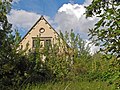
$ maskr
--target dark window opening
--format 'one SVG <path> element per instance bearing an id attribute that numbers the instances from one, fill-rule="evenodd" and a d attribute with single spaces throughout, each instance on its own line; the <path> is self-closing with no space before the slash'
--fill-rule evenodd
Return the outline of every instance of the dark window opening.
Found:
<path id="1" fill-rule="evenodd" d="M 33 47 L 34 49 L 37 45 L 37 40 L 33 40 Z"/>
<path id="2" fill-rule="evenodd" d="M 45 40 L 45 44 L 46 46 L 50 46 L 51 44 L 51 40 L 49 39 L 50 40 Z"/>

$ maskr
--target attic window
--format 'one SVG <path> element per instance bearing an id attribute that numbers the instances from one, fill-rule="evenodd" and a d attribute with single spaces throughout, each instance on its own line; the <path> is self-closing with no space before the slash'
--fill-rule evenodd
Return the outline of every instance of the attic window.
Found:
<path id="1" fill-rule="evenodd" d="M 37 40 L 33 40 L 33 48 L 35 48 L 37 44 Z"/>
<path id="2" fill-rule="evenodd" d="M 49 39 L 45 40 L 45 44 L 46 46 L 50 46 L 51 45 L 51 41 L 52 40 Z"/>
<path id="3" fill-rule="evenodd" d="M 40 33 L 44 33 L 45 31 L 44 27 L 43 29 L 42 27 L 39 31 Z"/>

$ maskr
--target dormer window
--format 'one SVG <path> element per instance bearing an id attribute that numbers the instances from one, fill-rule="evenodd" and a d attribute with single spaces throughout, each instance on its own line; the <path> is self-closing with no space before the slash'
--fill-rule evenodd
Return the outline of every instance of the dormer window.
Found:
<path id="1" fill-rule="evenodd" d="M 39 31 L 40 33 L 44 33 L 45 31 L 44 27 L 43 29 L 42 27 Z"/>

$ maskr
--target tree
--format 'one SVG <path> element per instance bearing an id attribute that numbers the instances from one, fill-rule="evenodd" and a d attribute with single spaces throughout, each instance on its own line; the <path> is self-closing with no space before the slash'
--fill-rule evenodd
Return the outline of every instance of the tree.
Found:
<path id="1" fill-rule="evenodd" d="M 103 51 L 107 54 L 116 55 L 118 59 L 120 56 L 120 0 L 93 0 L 91 5 L 87 6 L 86 9 L 87 9 L 86 12 L 86 17 L 90 17 L 94 16 L 99 18 L 99 21 L 96 23 L 94 28 L 93 29 L 89 29 L 89 34 L 90 38 L 96 45 L 100 45 L 102 47 L 101 50 L 102 51 Z"/>
<path id="2" fill-rule="evenodd" d="M 0 60 L 3 56 L 3 54 L 5 50 L 7 50 L 7 47 L 6 46 L 10 47 L 8 46 L 10 46 L 8 42 L 8 34 L 10 34 L 12 25 L 8 22 L 7 18 L 6 14 L 7 16 L 7 12 L 8 14 L 10 10 L 10 2 L 0 0 Z M 5 46 L 6 48 L 6 49 L 4 48 Z"/>
<path id="3" fill-rule="evenodd" d="M 107 80 L 108 79 L 110 84 L 113 84 L 117 87 L 115 88 L 120 88 L 120 0 L 93 0 L 91 5 L 90 3 L 90 5 L 86 7 L 87 11 L 86 9 L 86 17 L 90 17 L 94 16 L 99 18 L 99 21 L 96 23 L 94 28 L 93 29 L 89 29 L 89 35 L 91 40 L 92 38 L 92 40 L 96 45 L 100 45 L 101 47 L 101 52 L 102 50 L 105 54 L 111 54 L 110 57 L 113 56 L 113 57 L 115 56 L 116 57 L 113 62 L 112 61 L 110 66 L 109 64 L 109 68 L 107 72 L 104 76 L 107 76 Z M 109 57 L 108 55 L 106 56 Z"/>
<path id="4" fill-rule="evenodd" d="M 15 34 L 15 36 L 12 35 L 12 29 L 11 31 L 12 24 L 9 23 L 7 19 L 7 14 L 9 13 L 11 6 L 10 2 L 7 0 L 0 0 L 0 86 L 1 90 L 9 90 L 11 86 L 13 86 L 18 87 L 21 82 L 24 76 L 24 72 L 26 69 L 25 57 L 20 55 L 19 53 L 15 53 L 17 52 L 18 45 L 19 39 L 20 41 L 20 37 L 17 31 Z"/>
<path id="5" fill-rule="evenodd" d="M 10 30 L 12 25 L 8 22 L 6 14 L 8 14 L 10 10 L 10 6 L 11 6 L 10 2 L 0 0 L 0 45 L 2 45 L 2 40 L 3 42 L 6 37 L 7 39 L 7 34 L 10 32 L 12 31 Z"/>

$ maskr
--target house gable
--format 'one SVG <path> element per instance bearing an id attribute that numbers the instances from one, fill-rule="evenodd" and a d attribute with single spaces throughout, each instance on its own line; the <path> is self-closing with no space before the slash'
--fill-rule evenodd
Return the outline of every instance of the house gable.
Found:
<path id="1" fill-rule="evenodd" d="M 20 46 L 22 46 L 23 50 L 24 48 L 25 50 L 27 43 L 29 44 L 28 49 L 32 49 L 33 45 L 33 38 L 37 37 L 38 36 L 43 39 L 47 39 L 45 40 L 50 39 L 52 43 L 53 42 L 56 43 L 55 38 L 59 36 L 58 34 L 47 21 L 42 15 L 40 18 L 33 26 L 22 39 L 20 42 Z"/>

